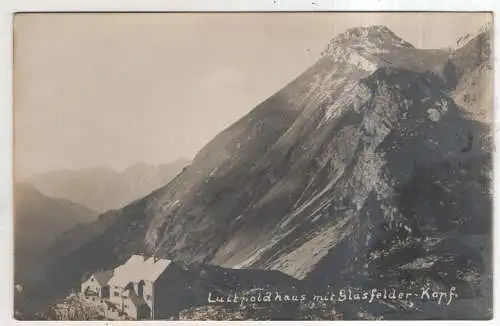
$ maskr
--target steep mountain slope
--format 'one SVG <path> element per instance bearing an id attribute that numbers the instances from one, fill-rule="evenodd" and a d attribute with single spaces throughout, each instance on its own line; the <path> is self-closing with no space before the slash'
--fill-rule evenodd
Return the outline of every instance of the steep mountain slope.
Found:
<path id="1" fill-rule="evenodd" d="M 488 138 L 489 126 L 468 116 L 466 109 L 457 105 L 452 96 L 457 86 L 465 83 L 464 79 L 489 61 L 489 32 L 485 32 L 459 49 L 450 51 L 416 49 L 383 26 L 355 28 L 333 39 L 318 62 L 296 79 L 217 136 L 198 153 L 190 166 L 164 187 L 120 210 L 113 225 L 53 267 L 51 275 L 56 278 L 61 289 L 75 283 L 81 274 L 120 262 L 135 251 L 154 253 L 185 263 L 210 263 L 233 268 L 275 269 L 302 280 L 312 289 L 324 289 L 331 285 L 350 285 L 418 289 L 427 282 L 438 288 L 456 286 L 463 297 L 482 296 L 486 301 L 476 301 L 471 309 L 448 310 L 452 319 L 468 314 L 485 318 L 492 297 L 483 291 L 488 288 L 491 200 L 489 189 L 491 162 Z M 392 312 L 396 319 L 415 311 L 404 306 L 370 305 L 373 315 Z M 355 318 L 359 306 L 344 305 L 344 318 Z M 426 317 L 443 316 L 443 312 L 424 305 Z M 484 92 L 485 110 L 491 107 L 491 98 Z"/>
<path id="2" fill-rule="evenodd" d="M 43 193 L 53 198 L 64 198 L 81 203 L 98 212 L 119 208 L 137 199 L 166 184 L 190 162 L 181 158 L 168 164 L 160 165 L 150 165 L 143 163 L 139 163 L 119 172 L 108 168 L 98 167 L 74 171 L 66 170 L 50 172 L 29 178 L 26 182 L 32 184 Z"/>
<path id="3" fill-rule="evenodd" d="M 61 233 L 54 239 L 48 247 L 45 252 L 47 259 L 53 260 L 70 254 L 81 247 L 87 242 L 96 237 L 104 233 L 107 229 L 115 223 L 118 216 L 117 212 L 114 210 L 110 210 L 100 215 L 97 220 L 94 220 L 90 222 L 80 223 Z"/>
<path id="4" fill-rule="evenodd" d="M 480 132 L 480 126 L 463 118 L 459 107 L 433 83 L 432 74 L 424 72 L 428 53 L 414 49 L 384 28 L 376 27 L 352 30 L 332 40 L 325 56 L 307 72 L 209 143 L 195 158 L 192 165 L 177 182 L 159 191 L 165 194 L 149 206 L 154 218 L 146 236 L 146 246 L 188 261 L 207 260 L 228 266 L 259 266 L 263 264 L 264 242 L 273 250 L 284 246 L 275 244 L 306 221 L 311 221 L 328 206 L 347 206 L 343 218 L 349 214 L 348 208 L 360 210 L 373 187 L 379 187 L 384 193 L 379 200 L 393 196 L 390 189 L 409 178 L 416 164 L 426 165 L 450 159 L 459 160 L 481 153 L 477 146 L 465 154 L 460 151 L 468 145 L 468 132 Z M 290 274 L 301 277 L 296 265 L 290 267 Z M 313 230 L 322 224 L 318 216 Z M 280 114 L 279 123 L 272 118 Z M 396 64 L 387 60 L 397 57 Z M 345 205 L 337 205 L 340 197 Z M 322 232 L 329 243 L 331 237 Z M 302 234 L 299 241 L 306 240 Z"/>
<path id="5" fill-rule="evenodd" d="M 491 103 L 493 96 L 493 74 L 492 63 L 490 59 L 492 49 L 491 40 L 491 26 L 486 26 L 480 34 L 473 38 L 464 46 L 456 51 L 453 56 L 451 61 L 456 70 L 454 74 L 458 76 L 456 86 L 452 91 L 453 98 L 457 104 L 466 109 L 471 118 L 486 123 L 493 123 L 493 111 L 491 108 Z"/>
<path id="6" fill-rule="evenodd" d="M 15 213 L 14 226 L 15 276 L 16 282 L 24 283 L 25 282 L 39 276 L 44 261 L 45 253 L 51 242 L 63 232 L 80 223 L 85 223 L 93 221 L 97 218 L 97 213 L 80 204 L 77 204 L 64 199 L 54 199 L 44 195 L 28 184 L 19 183 L 14 186 L 14 205 Z"/>

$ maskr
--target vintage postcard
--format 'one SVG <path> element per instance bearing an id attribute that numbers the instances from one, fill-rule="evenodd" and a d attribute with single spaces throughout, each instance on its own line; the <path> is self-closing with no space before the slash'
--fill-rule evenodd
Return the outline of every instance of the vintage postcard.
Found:
<path id="1" fill-rule="evenodd" d="M 429 320 L 444 319 L 487 320 L 493 317 L 492 271 L 493 21 L 492 13 L 468 12 L 331 12 L 263 13 L 18 13 L 14 19 L 14 317 L 21 320 Z"/>

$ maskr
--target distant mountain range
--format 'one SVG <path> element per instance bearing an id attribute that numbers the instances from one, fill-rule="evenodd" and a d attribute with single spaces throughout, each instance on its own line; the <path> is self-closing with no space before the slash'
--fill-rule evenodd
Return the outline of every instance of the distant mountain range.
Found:
<path id="1" fill-rule="evenodd" d="M 84 205 L 98 212 L 103 212 L 110 209 L 117 209 L 137 199 L 166 184 L 185 167 L 189 164 L 189 160 L 179 159 L 168 164 L 158 165 L 151 165 L 143 163 L 136 164 L 120 172 L 104 167 L 97 167 L 79 170 L 65 170 L 53 171 L 32 177 L 23 181 L 33 185 L 45 195 L 55 198 L 65 198 Z"/>
<path id="2" fill-rule="evenodd" d="M 52 261 L 78 248 L 93 236 L 102 232 L 114 221 L 112 210 L 97 219 L 100 210 L 106 210 L 119 207 L 149 193 L 160 186 L 166 184 L 190 162 L 181 159 L 165 165 L 149 165 L 141 163 L 132 166 L 121 172 L 99 167 L 72 171 L 54 171 L 33 177 L 24 182 L 17 183 L 14 188 L 15 192 L 15 224 L 16 278 L 20 284 L 37 279 L 43 274 L 45 266 Z M 92 206 L 95 210 L 87 207 Z"/>
<path id="3" fill-rule="evenodd" d="M 487 28 L 457 49 L 418 50 L 382 25 L 351 29 L 331 40 L 317 62 L 300 76 L 215 137 L 197 154 L 192 163 L 170 182 L 146 196 L 112 213 L 114 221 L 102 232 L 93 235 L 81 246 L 53 264 L 41 287 L 55 296 L 76 285 L 83 274 L 123 263 L 132 253 L 141 252 L 163 256 L 185 264 L 212 264 L 230 268 L 277 270 L 297 279 L 310 291 L 320 291 L 332 286 L 358 286 L 364 288 L 395 288 L 418 292 L 428 282 L 439 288 L 457 287 L 460 299 L 447 309 L 421 301 L 410 308 L 402 304 L 343 304 L 336 307 L 346 319 L 358 319 L 362 313 L 396 319 L 417 318 L 489 318 L 491 303 L 491 135 L 492 94 L 491 89 L 491 30 Z M 109 207 L 111 200 L 88 207 Z M 89 203 L 87 192 L 77 201 Z M 104 196 L 106 191 L 95 191 Z"/>

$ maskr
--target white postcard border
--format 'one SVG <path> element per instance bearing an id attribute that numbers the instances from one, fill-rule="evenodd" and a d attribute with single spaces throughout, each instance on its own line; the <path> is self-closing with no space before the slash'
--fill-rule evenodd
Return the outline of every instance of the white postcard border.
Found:
<path id="1" fill-rule="evenodd" d="M 496 15 L 500 7 L 500 1 L 490 0 L 477 1 L 471 0 L 415 0 L 411 1 L 365 0 L 358 1 L 346 0 L 249 0 L 245 1 L 227 0 L 118 0 L 2 0 L 0 4 L 1 21 L 0 37 L 1 51 L 0 70 L 2 74 L 0 80 L 1 99 L 0 124 L 0 250 L 4 261 L 0 269 L 1 288 L 0 293 L 0 325 L 18 324 L 33 325 L 42 323 L 46 325 L 52 322 L 18 321 L 13 319 L 13 280 L 12 183 L 12 16 L 14 12 L 63 11 L 120 11 L 124 12 L 143 11 L 494 11 Z M 496 272 L 499 268 L 499 241 L 494 241 L 494 311 L 498 314 L 500 310 L 499 289 Z M 498 64 L 500 26 L 494 17 L 494 30 L 495 68 Z M 474 321 L 427 321 L 431 324 L 446 325 L 476 325 L 484 322 Z M 494 192 L 498 193 L 500 186 L 498 178 L 498 152 L 494 152 Z M 379 321 L 372 324 L 419 325 L 422 321 Z M 500 135 L 499 117 L 495 114 L 495 142 L 498 143 Z M 61 321 L 58 325 L 85 325 L 89 321 Z M 306 322 L 275 321 L 273 325 L 305 324 Z M 148 322 L 126 322 L 126 325 L 141 324 L 165 323 L 165 321 L 152 321 Z M 91 321 L 97 325 L 120 325 L 124 322 L 105 322 Z M 498 217 L 498 198 L 494 197 L 494 220 Z M 494 221 L 494 234 L 500 235 L 500 225 Z M 495 89 L 498 89 L 499 70 L 495 69 Z M 337 323 L 362 324 L 363 321 L 335 322 Z M 167 323 L 184 324 L 195 324 L 200 322 L 172 322 Z M 241 321 L 239 325 L 270 322 L 251 322 Z M 495 113 L 498 107 L 498 97 L 495 91 Z M 203 322 L 213 326 L 223 322 Z M 492 324 L 498 321 L 498 317 L 485 323 Z M 329 321 L 313 322 L 331 325 Z"/>

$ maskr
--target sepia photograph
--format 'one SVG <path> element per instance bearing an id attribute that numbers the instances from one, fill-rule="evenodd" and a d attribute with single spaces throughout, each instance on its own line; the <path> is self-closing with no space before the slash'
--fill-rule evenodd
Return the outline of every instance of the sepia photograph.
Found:
<path id="1" fill-rule="evenodd" d="M 18 320 L 190 320 L 489 320 L 493 318 L 493 172 L 494 116 L 493 14 L 489 12 L 261 12 L 44 13 L 15 13 L 13 20 L 13 136 L 14 318 Z"/>

